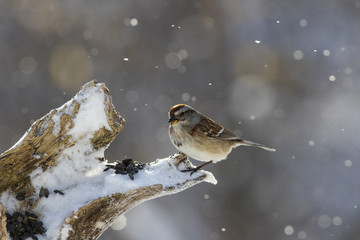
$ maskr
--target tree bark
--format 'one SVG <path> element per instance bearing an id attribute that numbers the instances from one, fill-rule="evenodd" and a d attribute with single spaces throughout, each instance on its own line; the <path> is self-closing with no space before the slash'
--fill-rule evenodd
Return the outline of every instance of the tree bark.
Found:
<path id="1" fill-rule="evenodd" d="M 5 210 L 6 210 L 4 206 L 3 206 L 1 202 L 0 205 L 0 239 L 7 239 L 6 222 Z"/>
<path id="2" fill-rule="evenodd" d="M 205 181 L 217 184 L 211 173 L 200 171 L 192 175 L 180 171 L 192 166 L 187 157 L 181 153 L 149 164 L 135 176 L 135 180 L 113 173 L 112 169 L 106 172 L 101 171 L 105 168 L 104 151 L 122 129 L 125 121 L 114 108 L 109 91 L 103 83 L 98 83 L 94 80 L 86 84 L 75 97 L 62 106 L 51 111 L 46 115 L 35 122 L 19 141 L 11 148 L 0 155 L 0 200 L 9 213 L 16 212 L 32 211 L 39 216 L 47 230 L 40 238 L 45 239 L 97 239 L 112 223 L 119 216 L 144 201 L 165 195 L 176 193 L 201 182 Z M 43 186 L 53 191 L 58 185 L 65 189 L 65 196 L 60 196 L 50 191 L 50 195 L 45 198 L 40 192 Z M 0 202 L 0 234 L 6 234 L 4 211 Z M 56 220 L 48 216 L 52 214 L 60 214 Z M 93 192 L 84 194 L 85 190 L 91 188 Z M 158 177 L 153 179 L 154 174 Z"/>

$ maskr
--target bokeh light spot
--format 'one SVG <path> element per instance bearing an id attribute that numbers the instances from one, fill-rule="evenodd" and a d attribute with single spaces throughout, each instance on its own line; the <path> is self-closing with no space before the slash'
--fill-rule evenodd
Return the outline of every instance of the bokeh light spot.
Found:
<path id="1" fill-rule="evenodd" d="M 185 73 L 186 71 L 186 67 L 184 65 L 181 65 L 177 68 L 178 72 L 182 73 Z"/>
<path id="2" fill-rule="evenodd" d="M 20 0 L 18 1 L 12 1 L 13 6 L 13 10 L 17 18 L 22 25 L 32 30 L 40 33 L 47 34 L 56 33 L 63 36 L 69 31 L 72 25 L 72 18 L 70 9 L 67 9 L 65 5 L 62 1 L 48 0 Z"/>
<path id="3" fill-rule="evenodd" d="M 178 54 L 179 53 L 171 52 L 167 54 L 165 58 L 165 62 L 167 67 L 171 69 L 176 69 L 180 66 L 182 62 Z"/>
<path id="4" fill-rule="evenodd" d="M 232 113 L 239 119 L 248 118 L 252 116 L 261 117 L 268 113 L 273 111 L 274 102 L 276 98 L 275 92 L 271 87 L 267 85 L 267 79 L 262 76 L 258 75 L 243 75 L 232 83 L 229 87 L 227 95 L 229 98 L 229 104 L 228 106 Z"/>
<path id="5" fill-rule="evenodd" d="M 121 230 L 126 227 L 127 221 L 127 220 L 126 216 L 122 215 L 121 215 L 117 218 L 116 219 L 111 226 L 111 229 L 118 231 Z"/>
<path id="6" fill-rule="evenodd" d="M 299 21 L 299 25 L 302 27 L 306 27 L 308 24 L 306 19 L 302 19 Z"/>
<path id="7" fill-rule="evenodd" d="M 185 60 L 188 56 L 188 52 L 184 49 L 180 49 L 182 50 L 179 50 L 178 55 L 181 60 Z"/>
<path id="8" fill-rule="evenodd" d="M 297 235 L 299 239 L 306 239 L 306 238 L 307 235 L 305 231 L 299 231 Z"/>
<path id="9" fill-rule="evenodd" d="M 336 226 L 338 226 L 342 225 L 342 218 L 338 216 L 336 216 L 332 219 L 332 223 Z"/>
<path id="10" fill-rule="evenodd" d="M 332 223 L 332 219 L 327 215 L 321 215 L 318 219 L 318 224 L 320 228 L 326 228 L 330 227 L 331 223 Z"/>
<path id="11" fill-rule="evenodd" d="M 328 49 L 324 49 L 326 50 L 323 50 L 323 55 L 326 56 L 330 56 L 330 51 Z"/>
<path id="12" fill-rule="evenodd" d="M 345 69 L 345 73 L 347 74 L 351 74 L 353 72 L 352 69 L 353 68 L 347 67 Z"/>
<path id="13" fill-rule="evenodd" d="M 353 163 L 352 162 L 351 160 L 346 160 L 345 159 L 344 164 L 346 167 L 351 167 Z"/>
<path id="14" fill-rule="evenodd" d="M 294 233 L 294 229 L 293 226 L 289 225 L 287 225 L 286 227 L 285 225 L 284 232 L 285 234 L 289 236 L 293 234 Z"/>
<path id="15" fill-rule="evenodd" d="M 51 53 L 49 67 L 52 78 L 61 88 L 65 90 L 70 89 L 75 89 L 79 88 L 82 84 L 90 80 L 93 72 L 93 64 L 91 58 L 89 58 L 87 53 L 85 49 L 82 45 L 58 45 Z"/>
<path id="16" fill-rule="evenodd" d="M 299 60 L 303 59 L 303 55 L 304 56 L 302 51 L 298 50 L 296 50 L 295 52 L 294 50 L 293 57 L 295 60 Z"/>
<path id="17" fill-rule="evenodd" d="M 183 101 L 189 101 L 190 99 L 190 94 L 188 93 L 183 93 L 181 97 Z"/>
<path id="18" fill-rule="evenodd" d="M 130 25 L 133 26 L 133 27 L 138 25 L 138 20 L 136 18 L 132 18 L 130 21 Z"/>

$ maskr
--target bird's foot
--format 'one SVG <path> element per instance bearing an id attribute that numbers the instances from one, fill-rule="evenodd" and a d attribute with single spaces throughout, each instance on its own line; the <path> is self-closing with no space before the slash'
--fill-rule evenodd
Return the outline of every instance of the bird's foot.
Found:
<path id="1" fill-rule="evenodd" d="M 181 170 L 181 172 L 191 172 L 190 175 L 191 177 L 192 175 L 192 174 L 196 172 L 202 168 L 203 167 L 213 162 L 212 160 L 209 161 L 199 166 L 194 168 L 190 168 L 185 170 Z"/>
<path id="2" fill-rule="evenodd" d="M 193 168 L 190 168 L 185 170 L 181 170 L 181 172 L 191 172 L 190 175 L 191 177 L 192 175 L 192 174 L 196 172 L 200 169 L 201 169 L 201 166 Z"/>

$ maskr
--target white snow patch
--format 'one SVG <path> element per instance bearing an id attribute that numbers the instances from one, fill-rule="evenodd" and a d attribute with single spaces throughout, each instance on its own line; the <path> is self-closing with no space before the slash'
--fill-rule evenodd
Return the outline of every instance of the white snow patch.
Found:
<path id="1" fill-rule="evenodd" d="M 81 104 L 79 111 L 74 120 L 74 127 L 67 133 L 76 138 L 79 138 L 88 133 L 94 132 L 98 130 L 103 126 L 105 126 L 105 128 L 111 130 L 107 120 L 106 114 L 104 110 L 106 106 L 104 104 L 104 94 L 99 94 L 100 89 L 94 88 L 90 88 L 87 92 L 86 96 L 87 100 Z"/>
<path id="2" fill-rule="evenodd" d="M 66 224 L 61 230 L 61 240 L 66 240 L 69 234 L 69 232 L 72 228 L 68 225 Z"/>
<path id="3" fill-rule="evenodd" d="M 52 119 L 54 123 L 53 130 L 53 135 L 55 136 L 59 134 L 61 129 L 60 126 L 60 120 L 61 114 L 57 113 L 53 115 Z"/>
<path id="4" fill-rule="evenodd" d="M 206 176 L 204 180 L 204 181 L 212 184 L 215 185 L 217 184 L 217 181 L 213 174 L 209 172 L 207 172 Z"/>
<path id="5" fill-rule="evenodd" d="M 6 207 L 6 211 L 8 212 L 12 212 L 19 208 L 20 204 L 20 200 L 19 202 L 15 197 L 15 195 L 11 194 L 10 195 L 8 191 L 4 192 L 3 192 L 0 197 L 0 202 Z"/>

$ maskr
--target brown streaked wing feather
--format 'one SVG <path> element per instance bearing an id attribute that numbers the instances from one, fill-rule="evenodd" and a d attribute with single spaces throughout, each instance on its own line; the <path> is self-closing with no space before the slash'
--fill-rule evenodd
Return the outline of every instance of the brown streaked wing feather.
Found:
<path id="1" fill-rule="evenodd" d="M 235 134 L 229 130 L 225 128 L 224 128 L 223 132 L 217 137 L 225 139 L 231 139 L 231 140 L 235 139 L 239 139 L 239 137 Z"/>
<path id="2" fill-rule="evenodd" d="M 201 120 L 198 124 L 199 128 L 190 130 L 190 135 L 194 135 L 196 130 L 197 134 L 201 134 L 214 138 L 231 139 L 238 138 L 235 134 L 230 131 L 209 118 L 204 117 Z"/>

